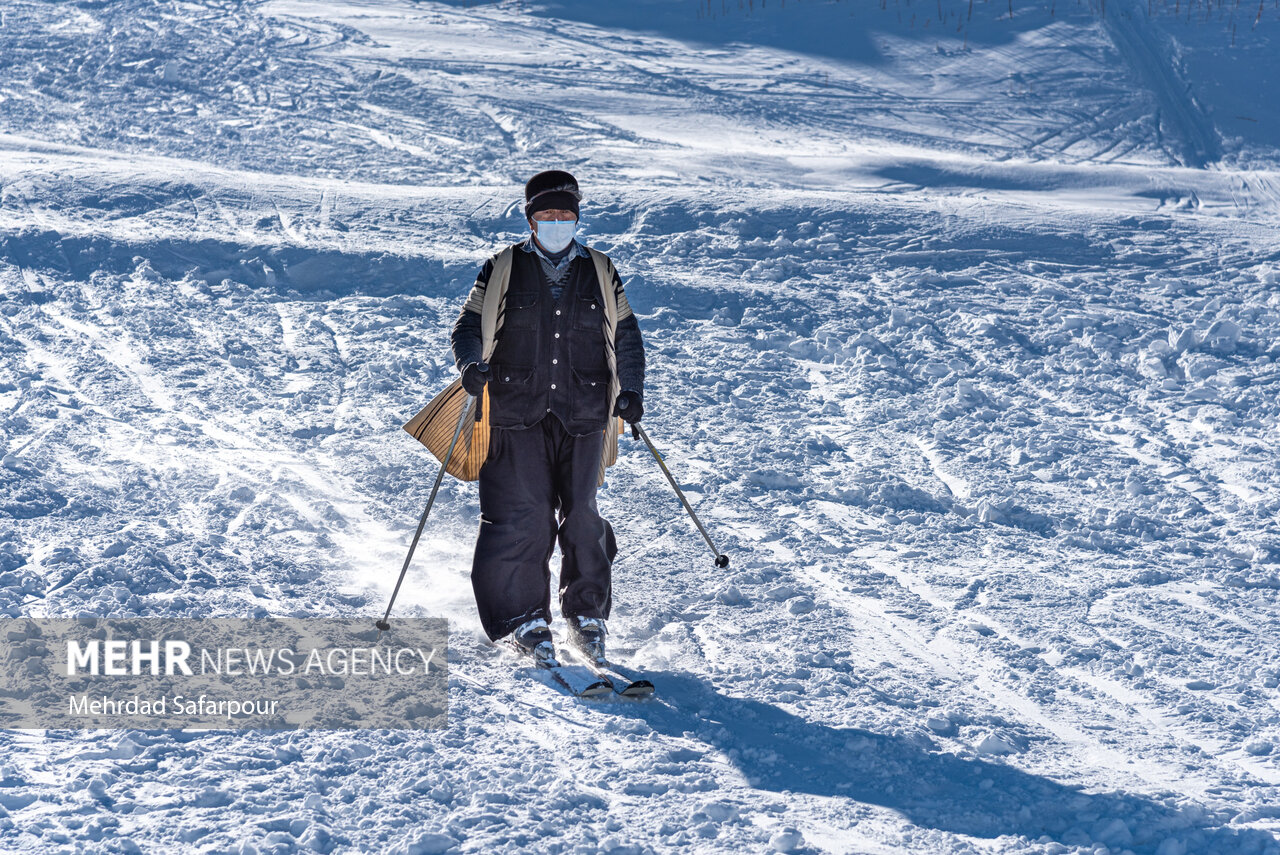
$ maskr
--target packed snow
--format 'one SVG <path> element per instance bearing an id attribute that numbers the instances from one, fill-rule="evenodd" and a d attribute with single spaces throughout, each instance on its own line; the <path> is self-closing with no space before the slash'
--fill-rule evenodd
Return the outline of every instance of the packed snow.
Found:
<path id="1" fill-rule="evenodd" d="M 393 616 L 449 618 L 450 726 L 433 732 L 7 731 L 0 733 L 0 848 L 7 852 L 721 853 L 1280 853 L 1280 108 L 1280 14 L 1275 5 L 851 2 L 706 0 L 471 2 L 39 2 L 11 0 L 0 9 L 0 608 L 6 616 L 380 617 L 437 468 L 434 459 L 399 427 L 455 375 L 447 335 L 481 262 L 523 234 L 521 183 L 539 169 L 569 168 L 583 185 L 586 240 L 615 258 L 646 337 L 650 365 L 644 424 L 731 565 L 720 570 L 643 445 L 627 438 L 600 500 L 620 539 L 610 639 L 615 658 L 658 684 L 652 701 L 578 701 L 482 635 L 467 580 L 478 511 L 474 485 L 446 480 Z"/>

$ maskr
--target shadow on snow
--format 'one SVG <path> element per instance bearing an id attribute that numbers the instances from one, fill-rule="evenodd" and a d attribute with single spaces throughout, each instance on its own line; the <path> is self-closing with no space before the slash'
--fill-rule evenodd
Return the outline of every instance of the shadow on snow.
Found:
<path id="1" fill-rule="evenodd" d="M 965 758 L 931 749 L 926 741 L 811 721 L 764 702 L 723 694 L 705 680 L 679 672 L 650 672 L 663 694 L 658 702 L 588 705 L 601 716 L 637 717 L 664 735 L 684 738 L 690 731 L 726 755 L 753 787 L 776 792 L 843 798 L 895 810 L 919 827 L 987 839 L 1010 836 L 1081 846 L 1101 843 L 1139 853 L 1154 853 L 1166 839 L 1177 839 L 1190 852 L 1260 852 L 1276 845 L 1277 839 L 1264 831 L 1223 827 L 1222 820 L 1203 808 L 1172 806 L 1149 796 L 1120 792 L 1093 793 L 999 762 Z"/>

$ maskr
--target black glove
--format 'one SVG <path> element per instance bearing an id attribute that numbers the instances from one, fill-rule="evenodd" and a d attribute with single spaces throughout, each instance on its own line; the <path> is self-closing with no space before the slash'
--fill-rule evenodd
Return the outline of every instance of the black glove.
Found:
<path id="1" fill-rule="evenodd" d="M 462 371 L 461 385 L 468 394 L 474 396 L 481 395 L 489 378 L 489 367 L 486 362 L 469 363 Z"/>
<path id="2" fill-rule="evenodd" d="M 628 424 L 634 424 L 640 420 L 644 412 L 640 393 L 631 390 L 621 391 L 618 396 L 613 415 L 621 418 Z"/>

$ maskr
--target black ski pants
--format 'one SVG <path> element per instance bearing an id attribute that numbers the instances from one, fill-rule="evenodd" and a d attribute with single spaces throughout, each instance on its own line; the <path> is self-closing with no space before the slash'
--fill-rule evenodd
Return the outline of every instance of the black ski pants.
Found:
<path id="1" fill-rule="evenodd" d="M 527 429 L 491 429 L 489 455 L 479 475 L 480 527 L 475 550 L 471 578 L 482 624 L 491 641 L 505 636 L 527 620 L 540 617 L 551 623 L 549 561 L 558 538 L 562 555 L 559 596 L 562 615 L 607 618 L 611 607 L 611 564 L 617 550 L 613 529 L 599 514 L 596 499 L 597 480 L 603 445 L 602 431 L 579 437 L 569 434 L 558 417 L 550 413 L 537 424 Z"/>

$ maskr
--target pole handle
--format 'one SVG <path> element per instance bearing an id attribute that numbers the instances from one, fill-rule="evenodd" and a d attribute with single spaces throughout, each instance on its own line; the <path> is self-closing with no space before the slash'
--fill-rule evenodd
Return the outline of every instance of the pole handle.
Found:
<path id="1" fill-rule="evenodd" d="M 475 396 L 475 422 L 480 423 L 483 419 L 484 393 L 482 389 L 481 394 Z M 490 370 L 489 364 L 482 360 L 476 366 L 478 371 L 483 374 L 487 375 Z"/>

